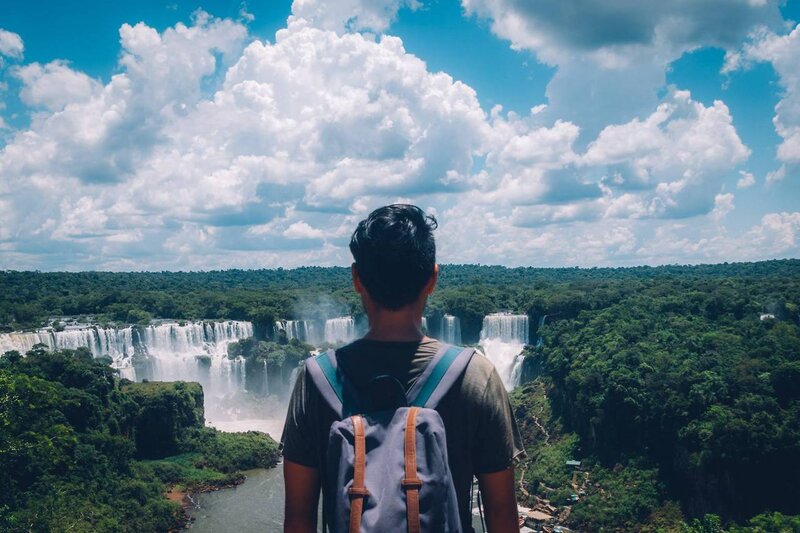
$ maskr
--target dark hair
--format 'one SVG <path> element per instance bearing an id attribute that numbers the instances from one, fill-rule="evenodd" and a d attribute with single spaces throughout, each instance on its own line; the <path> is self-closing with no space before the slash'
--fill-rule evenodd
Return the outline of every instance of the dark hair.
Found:
<path id="1" fill-rule="evenodd" d="M 373 301 L 382 307 L 392 310 L 396 310 L 416 300 L 433 274 L 435 263 L 435 244 L 433 232 L 437 227 L 437 221 L 433 216 L 427 215 L 417 206 L 405 204 L 393 204 L 376 209 L 365 219 L 359 223 L 351 238 L 350 247 L 359 277 Z"/>

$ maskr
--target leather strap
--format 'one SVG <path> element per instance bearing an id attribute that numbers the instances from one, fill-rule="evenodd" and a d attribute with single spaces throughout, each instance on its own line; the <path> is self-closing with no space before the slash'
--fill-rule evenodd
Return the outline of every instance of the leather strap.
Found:
<path id="1" fill-rule="evenodd" d="M 370 495 L 365 486 L 365 469 L 366 463 L 365 440 L 364 424 L 363 419 L 360 415 L 355 415 L 351 417 L 354 430 L 354 472 L 353 483 L 348 491 L 351 503 L 350 508 L 350 518 L 349 533 L 360 533 L 364 499 Z"/>
<path id="2" fill-rule="evenodd" d="M 408 533 L 420 533 L 419 492 L 423 482 L 417 477 L 416 450 L 416 445 L 415 441 L 416 433 L 416 416 L 419 410 L 419 407 L 411 407 L 408 411 L 405 432 L 404 454 L 405 456 L 405 476 L 401 483 L 406 493 L 407 513 Z"/>

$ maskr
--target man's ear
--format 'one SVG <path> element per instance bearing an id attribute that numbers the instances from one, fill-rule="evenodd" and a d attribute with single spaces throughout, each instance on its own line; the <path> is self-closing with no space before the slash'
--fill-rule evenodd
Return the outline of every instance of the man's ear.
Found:
<path id="1" fill-rule="evenodd" d="M 353 284 L 355 291 L 359 294 L 363 294 L 364 290 L 363 284 L 361 282 L 358 272 L 357 268 L 356 263 L 352 263 L 351 268 L 351 273 Z"/>
<path id="2" fill-rule="evenodd" d="M 429 295 L 434 291 L 436 284 L 438 280 L 439 268 L 438 264 L 435 264 L 434 267 L 433 272 L 431 276 L 424 289 L 424 294 Z"/>

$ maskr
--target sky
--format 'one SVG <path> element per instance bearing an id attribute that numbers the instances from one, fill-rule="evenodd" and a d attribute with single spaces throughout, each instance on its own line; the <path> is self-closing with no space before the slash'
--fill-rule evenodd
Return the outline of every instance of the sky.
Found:
<path id="1" fill-rule="evenodd" d="M 653 3 L 636 0 L 356 0 L 107 2 L 0 2 L 0 270 L 201 270 L 350 264 L 349 238 L 357 222 L 378 206 L 398 202 L 417 204 L 438 219 L 437 248 L 439 262 L 540 266 L 612 266 L 712 263 L 800 257 L 800 0 L 673 0 Z"/>

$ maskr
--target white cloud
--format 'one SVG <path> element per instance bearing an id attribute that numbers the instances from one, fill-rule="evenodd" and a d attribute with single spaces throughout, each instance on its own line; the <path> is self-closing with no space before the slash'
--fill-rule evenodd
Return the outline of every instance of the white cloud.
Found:
<path id="1" fill-rule="evenodd" d="M 206 242 L 252 250 L 258 247 L 298 249 L 290 241 L 323 235 L 300 231 L 315 227 L 338 227 L 329 237 L 341 240 L 342 217 L 366 195 L 402 195 L 463 190 L 475 155 L 491 129 L 472 89 L 442 73 L 429 73 L 421 60 L 405 52 L 398 38 L 334 34 L 297 22 L 278 33 L 275 44 L 254 41 L 242 51 L 246 33 L 241 25 L 198 13 L 192 26 L 179 25 L 160 33 L 142 24 L 121 26 L 121 70 L 104 87 L 60 62 L 20 68 L 24 101 L 50 109 L 36 115 L 29 129 L 17 132 L 0 152 L 0 190 L 14 191 L 13 227 L 26 246 L 43 248 L 51 238 L 96 251 L 103 245 L 134 243 L 139 254 L 149 242 L 161 254 L 188 253 L 191 242 Z M 264 228 L 219 239 L 214 227 Z M 204 88 L 220 68 L 224 76 L 210 95 Z M 318 215 L 298 215 L 293 208 L 297 205 L 313 206 Z M 290 214 L 275 227 L 268 224 L 285 213 Z M 53 90 L 59 83 L 71 90 Z"/>
<path id="2" fill-rule="evenodd" d="M 770 62 L 779 76 L 779 82 L 783 90 L 782 98 L 775 107 L 775 116 L 773 120 L 776 131 L 783 139 L 777 150 L 777 158 L 785 164 L 793 164 L 800 163 L 800 60 L 800 23 L 789 34 L 779 35 L 763 28 L 753 33 L 750 42 L 746 43 L 742 49 L 728 54 L 722 72 L 729 72 L 747 67 L 750 62 Z"/>
<path id="3" fill-rule="evenodd" d="M 714 221 L 719 222 L 723 220 L 735 207 L 733 202 L 734 200 L 734 194 L 730 193 L 720 193 L 715 196 L 714 203 L 714 207 L 710 214 L 710 216 Z"/>
<path id="4" fill-rule="evenodd" d="M 745 236 L 750 245 L 761 253 L 771 254 L 777 256 L 781 254 L 796 256 L 800 250 L 800 212 L 771 213 L 763 216 L 760 224 L 751 229 Z"/>
<path id="5" fill-rule="evenodd" d="M 643 2 L 634 0 L 537 2 L 522 0 L 461 0 L 466 13 L 491 20 L 492 31 L 498 36 L 509 41 L 513 49 L 532 51 L 541 62 L 559 67 L 546 90 L 549 106 L 547 112 L 551 118 L 561 118 L 578 124 L 591 139 L 605 124 L 628 121 L 647 112 L 656 105 L 658 91 L 664 86 L 666 67 L 686 52 L 702 46 L 713 46 L 728 49 L 735 48 L 751 29 L 759 25 L 779 27 L 782 21 L 776 0 L 757 2 L 742 0 L 698 0 L 690 2 Z"/>
<path id="6" fill-rule="evenodd" d="M 283 233 L 283 235 L 291 239 L 320 239 L 324 237 L 324 232 L 318 229 L 311 227 L 308 223 L 302 222 L 296 222 L 290 225 Z"/>
<path id="7" fill-rule="evenodd" d="M 0 55 L 17 59 L 23 58 L 24 46 L 22 38 L 17 34 L 0 28 Z M 0 57 L 0 66 L 2 66 L 2 58 Z"/>
<path id="8" fill-rule="evenodd" d="M 461 0 L 466 12 L 491 19 L 492 29 L 497 35 L 510 41 L 515 48 L 532 50 L 544 61 L 550 64 L 563 64 L 576 55 L 585 56 L 608 68 L 623 66 L 653 51 L 666 52 L 670 55 L 702 45 L 709 45 L 727 48 L 738 45 L 738 39 L 743 36 L 755 25 L 768 23 L 777 24 L 780 20 L 777 1 L 754 2 L 743 0 L 699 0 L 691 2 L 671 2 L 649 3 L 632 0 L 614 0 L 602 2 L 582 2 L 571 0 L 556 3 L 528 2 L 524 0 Z"/>
<path id="9" fill-rule="evenodd" d="M 399 10 L 404 7 L 415 9 L 421 4 L 416 0 L 337 0 L 332 2 L 321 0 L 294 0 L 292 4 L 292 16 L 298 19 L 304 19 L 314 26 L 322 29 L 335 31 L 341 33 L 347 30 L 356 31 L 369 30 L 381 33 L 387 30 L 390 25 L 395 19 Z"/>
<path id="10" fill-rule="evenodd" d="M 513 220 L 522 226 L 601 218 L 683 217 L 707 213 L 714 208 L 715 191 L 734 168 L 749 156 L 749 150 L 740 140 L 727 107 L 719 101 L 708 107 L 692 99 L 687 91 L 672 91 L 651 115 L 644 119 L 606 127 L 581 155 L 573 150 L 579 129 L 570 123 L 558 122 L 551 128 L 534 127 L 523 120 L 510 121 L 494 120 L 496 155 L 492 151 L 487 158 L 486 172 L 475 178 L 478 190 L 469 199 L 479 204 L 506 205 L 533 205 L 537 207 L 515 209 Z"/>
<path id="11" fill-rule="evenodd" d="M 750 187 L 755 184 L 756 180 L 754 175 L 752 173 L 744 171 L 740 171 L 741 178 L 737 181 L 737 189 L 742 189 Z"/>
<path id="12" fill-rule="evenodd" d="M 785 179 L 787 170 L 786 169 L 786 165 L 782 165 L 777 169 L 773 171 L 768 172 L 765 179 L 767 185 L 771 185 L 775 183 L 779 182 Z"/>
<path id="13" fill-rule="evenodd" d="M 749 154 L 733 126 L 729 110 L 721 101 L 705 107 L 684 91 L 671 90 L 640 117 L 617 122 L 588 136 L 578 123 L 552 116 L 552 108 L 536 108 L 528 115 L 481 110 L 475 90 L 443 73 L 433 73 L 395 37 L 322 30 L 296 13 L 272 43 L 251 40 L 243 24 L 214 18 L 199 12 L 190 27 L 179 24 L 160 33 L 144 24 L 122 26 L 120 70 L 104 85 L 60 62 L 19 67 L 23 100 L 36 108 L 30 127 L 14 133 L 0 153 L 0 254 L 3 264 L 33 268 L 187 269 L 348 263 L 347 240 L 356 223 L 374 207 L 400 199 L 424 205 L 443 222 L 437 237 L 443 261 L 551 265 L 627 264 L 739 258 L 723 225 L 735 199 L 721 187 Z M 765 236 L 759 240 L 770 254 L 781 247 Z M 778 233 L 769 223 L 749 235 Z"/>
<path id="14" fill-rule="evenodd" d="M 26 105 L 37 107 L 42 106 L 54 111 L 60 110 L 70 103 L 84 102 L 97 95 L 102 88 L 100 84 L 83 73 L 73 70 L 65 63 L 61 61 L 54 61 L 43 66 L 38 63 L 33 63 L 16 69 L 15 74 L 24 85 L 19 96 Z"/>

